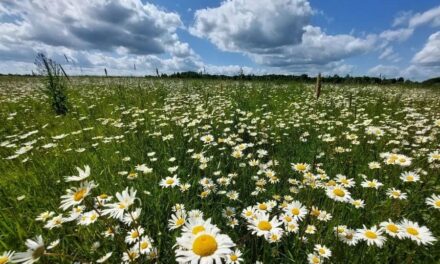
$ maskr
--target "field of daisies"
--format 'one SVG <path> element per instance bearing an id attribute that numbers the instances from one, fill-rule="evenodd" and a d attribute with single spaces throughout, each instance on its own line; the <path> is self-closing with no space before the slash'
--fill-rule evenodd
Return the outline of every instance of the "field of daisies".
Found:
<path id="1" fill-rule="evenodd" d="M 440 254 L 440 90 L 409 87 L 323 85 L 321 97 L 316 100 L 313 85 L 297 83 L 171 80 L 136 78 L 75 78 L 69 83 L 67 116 L 55 116 L 48 100 L 38 87 L 42 84 L 37 78 L 21 78 L 1 77 L 0 86 L 0 263 L 216 263 L 438 263 Z"/>

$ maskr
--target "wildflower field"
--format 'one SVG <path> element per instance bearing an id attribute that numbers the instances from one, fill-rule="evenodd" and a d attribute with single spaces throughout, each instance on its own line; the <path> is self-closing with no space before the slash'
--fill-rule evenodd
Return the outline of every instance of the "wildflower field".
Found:
<path id="1" fill-rule="evenodd" d="M 68 91 L 68 113 L 59 117 L 54 114 L 37 78 L 1 77 L 0 86 L 0 263 L 228 263 L 440 263 L 440 90 L 394 86 L 323 85 L 321 96 L 316 100 L 313 85 L 303 83 L 190 80 L 165 80 L 158 78 L 72 78 Z"/>

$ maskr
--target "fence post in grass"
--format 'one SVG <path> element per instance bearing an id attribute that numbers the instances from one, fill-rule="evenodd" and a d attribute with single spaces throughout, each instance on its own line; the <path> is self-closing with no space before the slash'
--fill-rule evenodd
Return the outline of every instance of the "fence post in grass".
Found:
<path id="1" fill-rule="evenodd" d="M 316 91 L 316 99 L 319 99 L 321 92 L 321 73 L 319 73 L 317 77 L 315 89 Z"/>
<path id="2" fill-rule="evenodd" d="M 352 96 L 353 98 L 351 91 L 349 94 L 349 109 L 351 109 L 352 103 Z"/>

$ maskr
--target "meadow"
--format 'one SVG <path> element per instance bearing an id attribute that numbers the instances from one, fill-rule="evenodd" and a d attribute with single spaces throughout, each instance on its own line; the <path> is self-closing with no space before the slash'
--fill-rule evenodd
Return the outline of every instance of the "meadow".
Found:
<path id="1" fill-rule="evenodd" d="M 39 90 L 43 83 L 39 78 L 0 77 L 0 263 L 266 263 L 440 263 L 440 90 L 405 86 L 337 85 L 323 84 L 321 98 L 316 99 L 313 85 L 296 82 L 234 81 L 214 80 L 165 80 L 158 78 L 72 78 L 67 91 L 69 112 L 65 115 L 55 116 L 45 95 Z"/>

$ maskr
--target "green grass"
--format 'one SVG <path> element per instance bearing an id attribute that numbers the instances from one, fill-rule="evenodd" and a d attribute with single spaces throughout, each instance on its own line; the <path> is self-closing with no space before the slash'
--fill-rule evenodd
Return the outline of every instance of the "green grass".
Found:
<path id="1" fill-rule="evenodd" d="M 174 244 L 181 231 L 169 231 L 167 224 L 176 203 L 184 204 L 187 209 L 198 209 L 235 242 L 244 255 L 245 263 L 305 263 L 315 244 L 327 245 L 333 253 L 328 263 L 436 263 L 440 258 L 438 242 L 430 246 L 420 246 L 408 239 L 389 238 L 381 249 L 361 241 L 355 246 L 347 246 L 334 235 L 333 228 L 337 225 L 346 225 L 354 229 L 378 224 L 389 219 L 400 221 L 403 217 L 428 227 L 436 238 L 440 238 L 440 211 L 425 204 L 425 199 L 433 194 L 440 194 L 440 170 L 427 161 L 428 154 L 440 148 L 440 127 L 434 124 L 440 117 L 440 90 L 400 87 L 361 87 L 324 85 L 319 101 L 315 100 L 313 86 L 297 83 L 276 84 L 263 82 L 168 80 L 129 78 L 75 78 L 68 91 L 70 112 L 65 116 L 56 116 L 51 112 L 50 105 L 37 88 L 38 78 L 4 78 L 0 80 L 0 142 L 9 141 L 0 147 L 0 252 L 8 250 L 25 251 L 25 239 L 42 234 L 46 243 L 60 238 L 60 245 L 49 252 L 70 256 L 44 256 L 39 260 L 43 263 L 70 263 L 72 259 L 94 261 L 109 251 L 114 251 L 109 263 L 119 263 L 126 246 L 122 241 L 105 239 L 101 234 L 112 221 L 99 220 L 88 227 L 79 227 L 72 222 L 51 230 L 43 228 L 44 224 L 34 220 L 41 212 L 48 210 L 63 213 L 59 208 L 61 195 L 76 183 L 65 183 L 64 176 L 76 174 L 76 167 L 91 166 L 91 179 L 100 184 L 89 198 L 103 193 L 114 195 L 128 187 L 135 187 L 141 202 L 142 214 L 140 222 L 159 250 L 158 263 L 175 263 Z M 310 209 L 313 205 L 332 214 L 332 220 L 321 222 L 309 215 L 300 224 L 299 234 L 285 234 L 279 243 L 269 243 L 262 238 L 252 235 L 240 213 L 245 207 L 273 199 L 274 195 L 290 195 Z M 349 204 L 336 202 L 327 197 L 324 190 L 303 184 L 297 193 L 290 192 L 289 179 L 303 180 L 303 175 L 292 170 L 290 163 L 310 163 L 314 174 L 318 165 L 331 179 L 341 173 L 357 182 L 350 190 L 352 197 L 365 200 L 365 207 L 358 209 Z M 259 148 L 269 152 L 260 162 L 277 161 L 278 165 L 272 167 L 281 182 L 266 185 L 266 191 L 256 196 L 250 195 L 255 189 L 254 175 L 264 178 L 255 167 L 239 165 L 250 160 L 246 157 L 250 152 L 255 159 Z M 198 180 L 206 176 L 214 180 L 231 173 L 238 173 L 235 183 L 227 187 L 218 186 L 218 190 L 234 190 L 240 193 L 239 201 L 232 201 L 220 193 L 214 193 L 203 199 L 198 196 L 203 190 Z M 255 145 L 244 151 L 245 156 L 239 160 L 231 156 L 232 146 L 222 143 L 206 146 L 199 138 L 210 133 L 215 139 L 233 137 Z M 191 184 L 190 190 L 182 194 L 178 189 L 160 188 L 159 181 L 169 175 L 167 168 L 179 165 L 176 173 L 182 182 Z M 393 151 L 413 158 L 411 166 L 385 165 L 379 154 Z M 139 163 L 153 168 L 153 173 L 129 180 L 117 172 L 133 171 Z M 228 206 L 236 208 L 239 225 L 234 228 L 228 226 L 221 212 Z M 405 183 L 398 178 L 403 171 L 422 169 L 421 182 Z M 361 187 L 361 173 L 384 184 L 378 191 Z M 206 157 L 212 157 L 205 170 L 200 170 L 198 162 L 191 158 L 190 148 L 196 153 L 204 151 Z M 408 194 L 407 200 L 390 200 L 385 191 L 392 186 Z M 26 142 L 34 141 L 33 149 L 14 159 L 7 159 Z M 379 138 L 365 134 L 365 128 L 369 126 L 381 127 L 385 133 Z M 307 224 L 315 225 L 318 233 L 310 235 L 304 233 Z M 371 170 L 367 164 L 373 161 L 381 163 L 381 169 Z M 357 134 L 359 144 L 352 144 L 346 134 Z M 326 134 L 336 138 L 331 142 L 324 142 L 321 137 Z M 335 153 L 335 146 L 351 150 L 345 153 Z M 44 150 L 43 145 L 55 142 L 58 146 Z M 101 248 L 91 251 L 92 243 L 101 242 Z M 65 138 L 56 141 L 51 137 L 68 133 Z M 149 152 L 155 152 L 157 161 L 150 161 Z M 39 131 L 25 138 L 21 136 L 33 130 Z M 172 134 L 174 139 L 164 141 L 163 136 Z M 303 235 L 307 237 L 307 243 L 300 239 Z M 271 215 L 280 215 L 277 208 Z M 365 120 L 372 120 L 370 125 L 364 124 Z M 396 139 L 399 144 L 388 144 Z M 350 93 L 353 101 L 349 107 Z M 25 195 L 23 201 L 16 198 Z"/>

